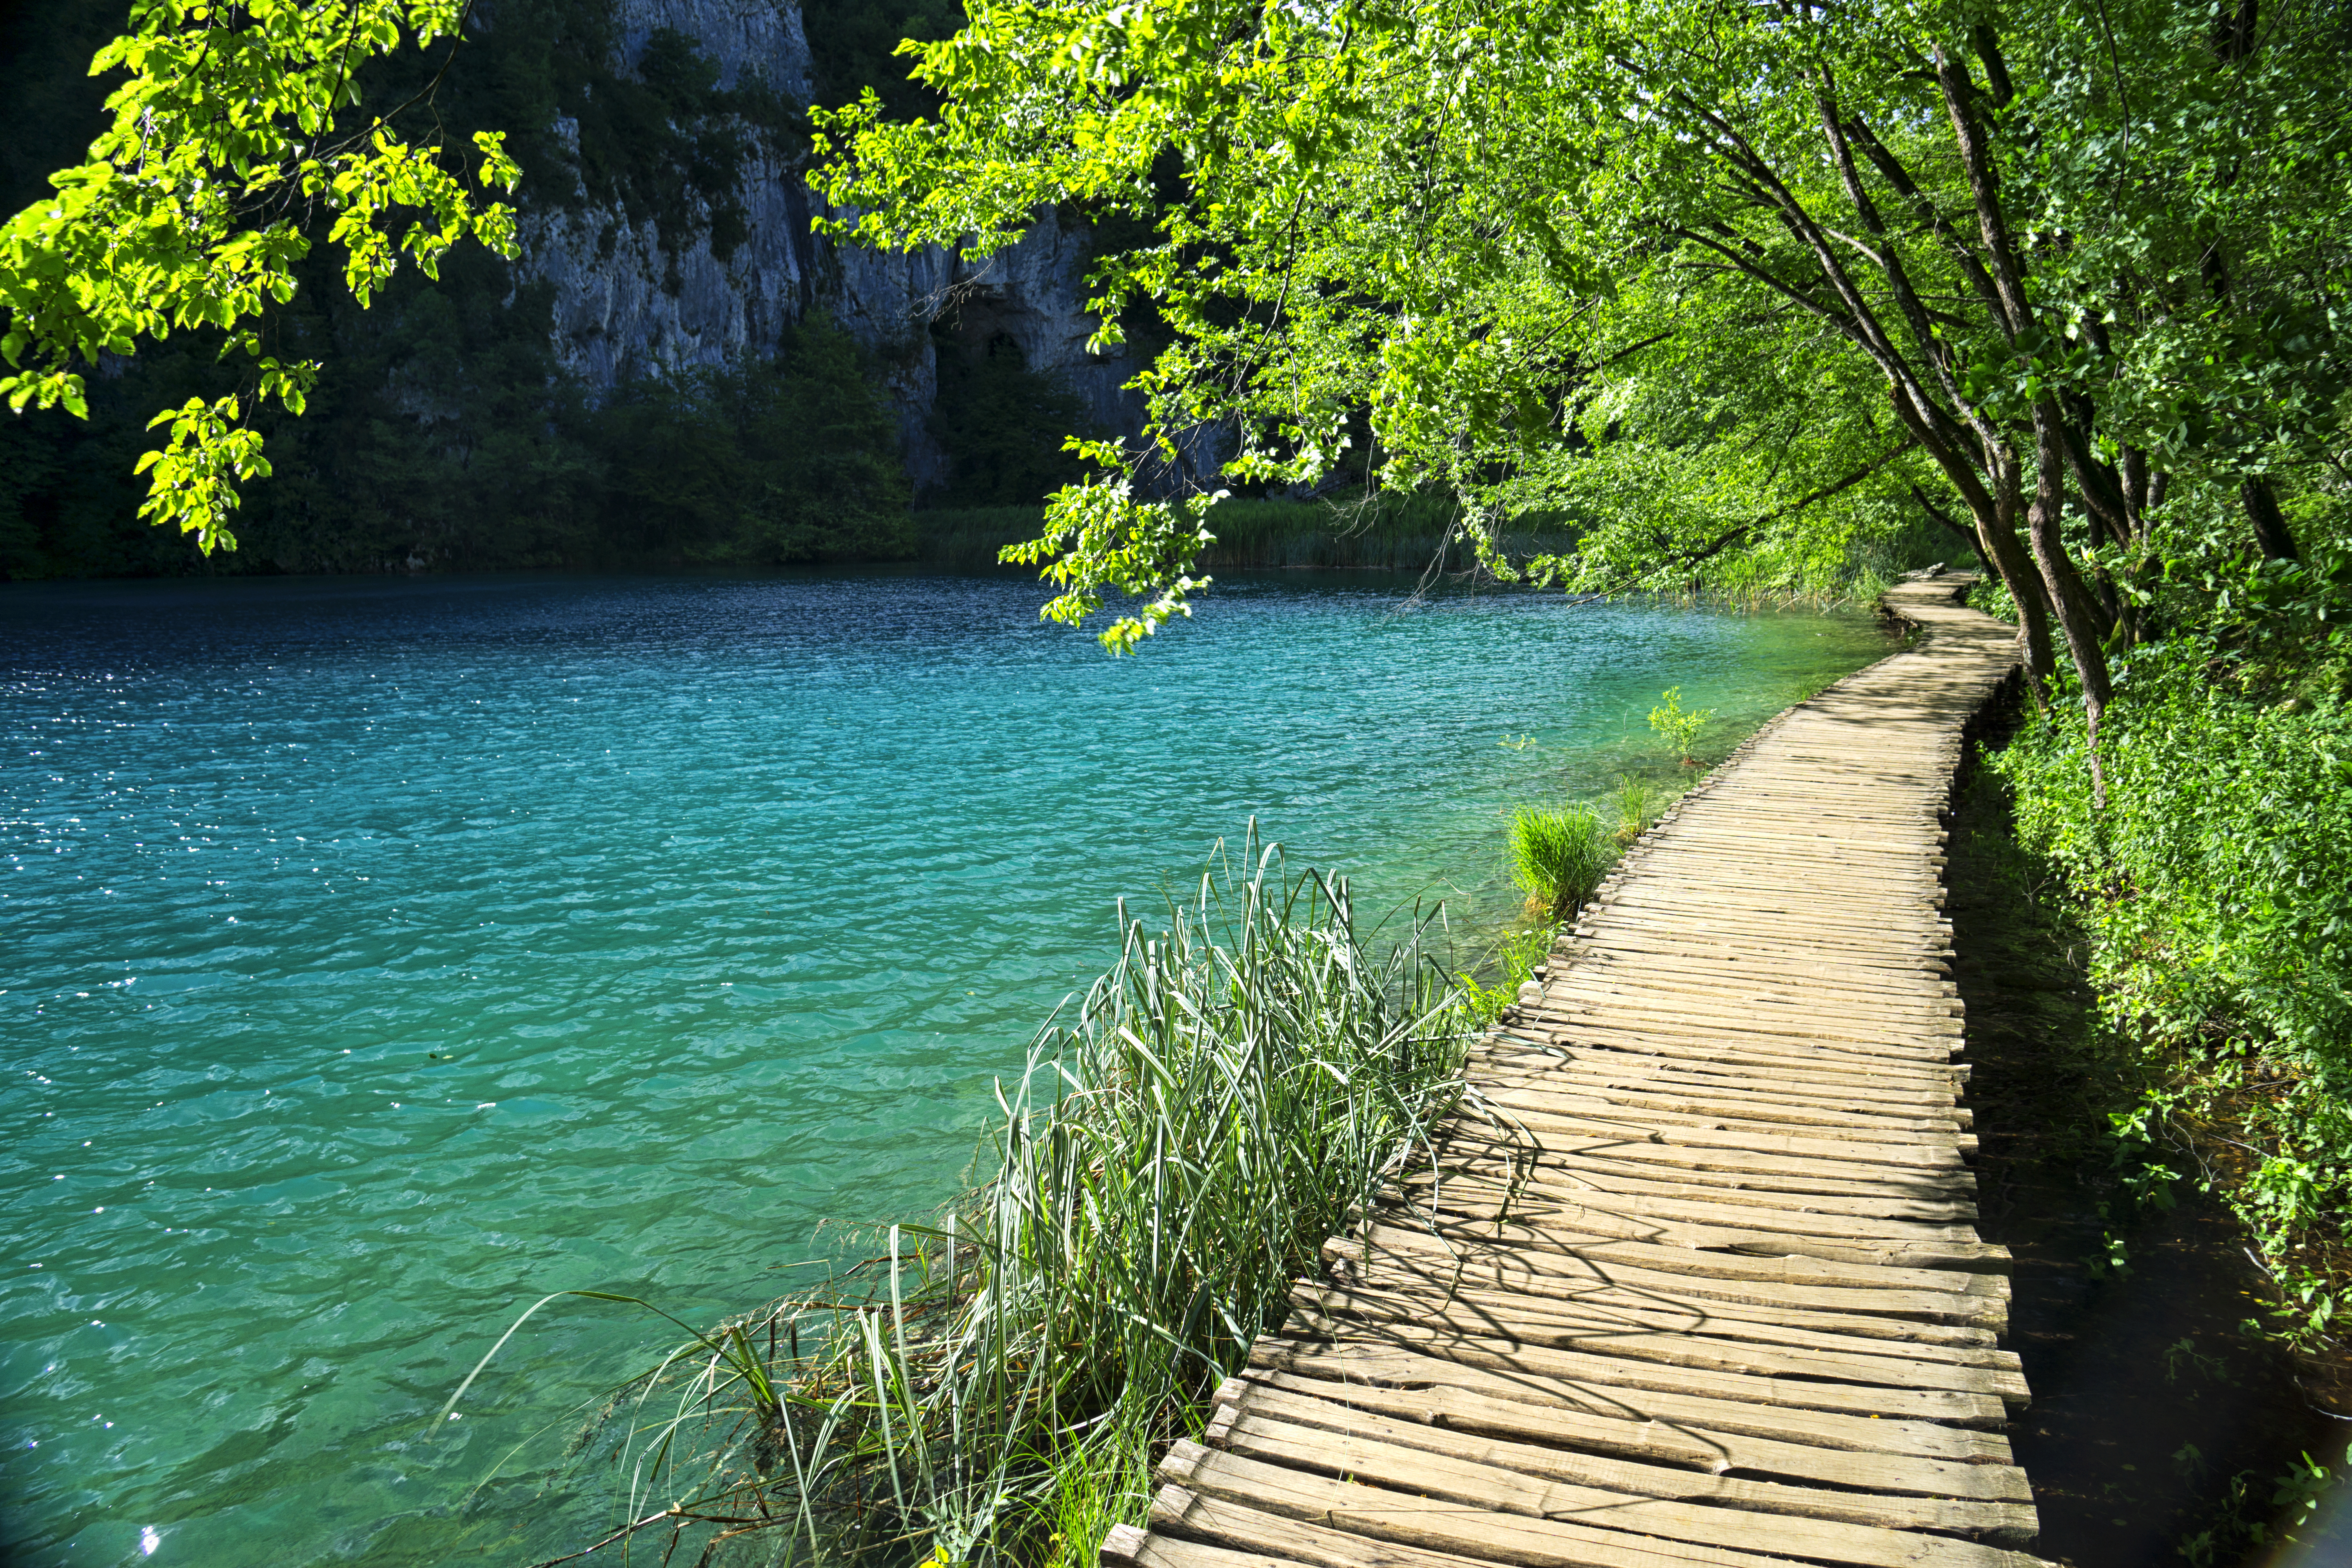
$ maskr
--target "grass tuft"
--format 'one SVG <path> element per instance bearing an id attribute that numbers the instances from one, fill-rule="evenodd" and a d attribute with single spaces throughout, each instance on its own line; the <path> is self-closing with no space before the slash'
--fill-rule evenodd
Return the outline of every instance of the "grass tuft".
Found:
<path id="1" fill-rule="evenodd" d="M 1658 820 L 1662 792 L 1650 781 L 1628 774 L 1622 775 L 1613 800 L 1618 816 L 1616 837 L 1621 844 L 1630 845 Z"/>
<path id="2" fill-rule="evenodd" d="M 1473 1014 L 1421 946 L 1435 917 L 1376 951 L 1356 933 L 1345 880 L 1285 874 L 1278 851 L 1250 843 L 1244 873 L 1210 874 L 1160 932 L 1126 919 L 1123 952 L 1069 1019 L 1040 1032 L 1020 1079 L 1000 1087 L 996 1173 L 928 1227 L 892 1226 L 887 1250 L 826 1289 L 777 1303 L 741 1327 L 689 1343 L 635 1395 L 641 1411 L 667 1378 L 674 1415 L 633 1426 L 632 1445 L 657 1458 L 634 1471 L 615 1542 L 646 1528 L 706 1551 L 733 1533 L 762 1531 L 772 1562 L 915 1561 L 978 1566 L 1092 1563 L 1104 1531 L 1148 1512 L 1150 1456 L 1169 1438 L 1198 1430 L 1209 1394 L 1287 1310 L 1291 1279 L 1316 1270 L 1319 1244 L 1417 1151 L 1457 1098 Z M 740 1352 L 764 1347 L 757 1373 L 739 1364 Z"/>
<path id="3" fill-rule="evenodd" d="M 1559 810 L 1520 806 L 1513 815 L 1510 832 L 1510 856 L 1514 878 L 1528 897 L 1529 910 L 1554 921 L 1560 921 L 1589 901 L 1616 858 L 1616 848 L 1598 813 L 1587 806 L 1572 806 Z"/>

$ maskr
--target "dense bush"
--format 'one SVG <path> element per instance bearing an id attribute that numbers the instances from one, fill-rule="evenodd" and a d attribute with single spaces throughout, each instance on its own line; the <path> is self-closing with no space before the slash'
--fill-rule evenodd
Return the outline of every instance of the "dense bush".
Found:
<path id="1" fill-rule="evenodd" d="M 2164 1202 L 2174 1179 L 2189 1176 L 2231 1206 L 2252 1233 L 2277 1288 L 2269 1326 L 2309 1348 L 2333 1342 L 2352 1304 L 2352 571 L 2325 497 L 2304 497 L 2305 558 L 2257 560 L 2210 538 L 2184 540 L 2154 605 L 2170 633 L 2122 657 L 2096 747 L 2105 803 L 2095 795 L 2090 739 L 2079 700 L 2066 689 L 1993 763 L 2014 790 L 2020 833 L 2074 889 L 2092 942 L 2092 975 L 2111 1037 L 2137 1054 L 2140 1103 L 2111 1117 L 2117 1163 L 2137 1193 Z"/>
<path id="2" fill-rule="evenodd" d="M 2352 1093 L 2352 706 L 2345 693 L 2352 669 L 2352 630 L 2321 630 L 2292 672 L 2231 661 L 2207 638 L 2179 638 L 2131 657 L 2099 740 L 2106 806 L 2095 811 L 2087 740 L 2079 705 L 2059 703 L 2001 756 L 1999 765 L 2019 791 L 2021 832 L 2088 894 L 2101 986 L 2117 1017 L 2163 1039 L 2189 1040 L 2216 1028 L 2253 1031 L 2320 1069 Z"/>

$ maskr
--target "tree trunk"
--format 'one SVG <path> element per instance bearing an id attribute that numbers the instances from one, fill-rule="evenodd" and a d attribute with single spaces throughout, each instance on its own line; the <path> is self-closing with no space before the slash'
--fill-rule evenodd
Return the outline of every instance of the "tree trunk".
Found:
<path id="1" fill-rule="evenodd" d="M 1980 552 L 1993 566 L 2011 593 L 2019 609 L 2021 657 L 2027 677 L 2028 691 L 2037 710 L 2046 706 L 2049 683 L 2054 673 L 2054 654 L 2050 633 L 2047 595 L 2034 563 L 2018 536 L 2016 518 L 2020 499 L 2019 475 L 2014 460 L 2000 453 L 1988 462 L 1994 511 L 1987 516 L 1972 508 Z"/>
<path id="2" fill-rule="evenodd" d="M 2105 802 L 2098 741 L 2098 723 L 2112 695 L 2111 677 L 2103 643 L 2106 627 L 2064 548 L 2062 530 L 2065 454 L 2054 406 L 2045 403 L 2036 407 L 2037 485 L 2028 523 L 2032 552 L 2055 609 L 2084 691 L 2095 808 L 2104 809 Z"/>
<path id="3" fill-rule="evenodd" d="M 2241 498 L 2263 554 L 2269 559 L 2299 560 L 2297 546 L 2280 509 L 2268 478 L 2252 475 L 2242 483 Z"/>

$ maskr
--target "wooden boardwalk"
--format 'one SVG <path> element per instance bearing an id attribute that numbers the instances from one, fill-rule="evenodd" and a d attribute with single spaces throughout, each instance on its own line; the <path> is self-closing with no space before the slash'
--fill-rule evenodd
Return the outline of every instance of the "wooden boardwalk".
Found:
<path id="1" fill-rule="evenodd" d="M 1286 1326 L 1255 1345 L 1247 1370 L 1223 1384 L 1202 1441 L 1177 1441 L 1160 1463 L 1149 1531 L 1114 1529 L 1100 1558 L 1121 1568 L 1473 1568 L 1473 1564 L 1748 1568 L 1795 1562 L 1885 1568 L 2025 1568 L 2037 1526 L 2032 1494 L 2000 1428 L 2029 1395 L 2016 1356 L 1997 1346 L 2010 1299 L 2006 1253 L 1976 1237 L 1960 1004 L 1948 979 L 1940 825 L 1966 723 L 2015 662 L 2011 629 L 1952 604 L 1954 580 L 1905 584 L 1888 596 L 1925 636 L 1775 720 L 1642 840 L 1471 1061 L 1471 1093 L 1437 1154 L 1323 1250 L 1328 1277 L 1298 1282 Z"/>

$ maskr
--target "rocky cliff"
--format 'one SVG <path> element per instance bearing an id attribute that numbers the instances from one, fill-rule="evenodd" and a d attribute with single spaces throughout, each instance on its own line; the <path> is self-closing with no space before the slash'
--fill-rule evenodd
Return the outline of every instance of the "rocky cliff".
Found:
<path id="1" fill-rule="evenodd" d="M 556 357 L 597 387 L 625 376 L 772 353 L 786 328 L 820 306 L 877 353 L 897 404 L 909 475 L 919 489 L 945 481 L 947 458 L 926 427 L 937 392 L 940 353 L 981 352 L 1000 334 L 1018 344 L 1027 367 L 1063 378 L 1096 427 L 1131 432 L 1141 424 L 1141 398 L 1120 388 L 1134 368 L 1122 355 L 1093 356 L 1085 348 L 1095 323 L 1085 310 L 1087 235 L 1046 211 L 1019 244 L 976 266 L 937 248 L 899 256 L 836 246 L 810 231 L 820 205 L 788 153 L 743 125 L 744 148 L 731 192 L 701 197 L 683 225 L 594 202 L 579 178 L 577 122 L 558 119 L 554 136 L 573 154 L 572 202 L 540 199 L 525 215 L 520 277 L 554 285 Z M 666 31 L 685 36 L 718 69 L 718 89 L 730 92 L 753 79 L 794 105 L 811 100 L 814 68 L 800 6 L 761 0 L 614 0 L 618 71 L 634 72 L 648 40 Z M 728 208 L 728 225 L 712 222 L 719 207 Z"/>

